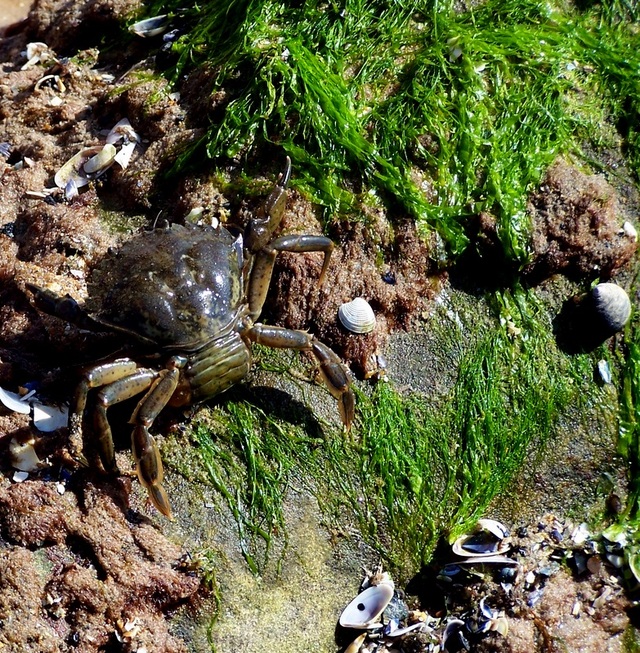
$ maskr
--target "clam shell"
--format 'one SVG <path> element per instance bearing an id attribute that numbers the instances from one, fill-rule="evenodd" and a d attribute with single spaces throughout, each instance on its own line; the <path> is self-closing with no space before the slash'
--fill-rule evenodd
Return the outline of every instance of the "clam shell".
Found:
<path id="1" fill-rule="evenodd" d="M 343 304 L 339 307 L 338 314 L 339 320 L 345 328 L 354 333 L 361 334 L 369 333 L 374 330 L 376 323 L 375 316 L 373 310 L 367 301 L 361 297 L 357 297 L 351 301 Z"/>
<path id="2" fill-rule="evenodd" d="M 148 38 L 164 33 L 168 27 L 169 23 L 169 19 L 167 15 L 160 15 L 150 18 L 144 19 L 133 24 L 129 27 L 129 31 L 143 38 Z"/>
<path id="3" fill-rule="evenodd" d="M 620 331 L 629 319 L 631 312 L 631 304 L 628 296 L 624 289 L 614 283 L 599 283 L 591 290 L 591 296 L 595 313 L 602 323 L 610 332 L 614 333 Z"/>
<path id="4" fill-rule="evenodd" d="M 378 620 L 393 597 L 394 591 L 393 587 L 386 583 L 368 587 L 355 597 L 343 611 L 339 620 L 340 625 L 347 628 L 355 628 L 362 629 L 377 628 L 381 626 Z"/>
<path id="5" fill-rule="evenodd" d="M 509 531 L 507 527 L 496 520 L 486 519 L 480 519 L 473 531 L 458 538 L 451 547 L 455 554 L 462 557 L 484 557 L 498 555 L 502 554 L 509 550 L 510 546 L 508 539 L 509 535 Z"/>
<path id="6" fill-rule="evenodd" d="M 34 411 L 34 415 L 33 419 L 35 427 L 42 432 L 52 432 L 60 428 L 68 426 L 68 407 L 59 408 L 55 406 L 49 406 L 35 402 L 33 405 Z"/>
<path id="7" fill-rule="evenodd" d="M 42 462 L 39 458 L 34 448 L 34 440 L 32 439 L 23 443 L 18 442 L 14 436 L 9 443 L 9 451 L 12 467 L 17 470 L 24 472 L 32 472 L 42 467 Z"/>

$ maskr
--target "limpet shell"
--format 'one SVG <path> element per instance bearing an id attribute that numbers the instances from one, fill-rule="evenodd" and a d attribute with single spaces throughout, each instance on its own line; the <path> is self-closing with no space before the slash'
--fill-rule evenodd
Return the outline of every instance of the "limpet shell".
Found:
<path id="1" fill-rule="evenodd" d="M 361 297 L 357 297 L 351 301 L 343 304 L 339 307 L 338 314 L 339 320 L 345 328 L 354 333 L 361 334 L 369 333 L 374 330 L 376 323 L 376 319 L 373 310 L 367 301 Z"/>
<path id="2" fill-rule="evenodd" d="M 602 321 L 602 326 L 609 330 L 612 334 L 621 330 L 627 322 L 631 313 L 631 304 L 628 296 L 624 289 L 614 283 L 599 283 L 591 290 L 591 296 L 595 313 L 598 319 Z"/>
<path id="3" fill-rule="evenodd" d="M 392 584 L 384 583 L 379 585 L 371 586 L 359 593 L 343 611 L 339 620 L 340 625 L 346 628 L 368 629 L 382 627 L 378 620 L 393 597 L 394 589 Z"/>

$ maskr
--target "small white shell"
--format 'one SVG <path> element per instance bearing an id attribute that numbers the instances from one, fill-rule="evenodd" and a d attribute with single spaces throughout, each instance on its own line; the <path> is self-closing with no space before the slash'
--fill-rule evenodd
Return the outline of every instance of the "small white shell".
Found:
<path id="1" fill-rule="evenodd" d="M 26 401 L 22 401 L 20 395 L 0 388 L 0 402 L 7 408 L 15 412 L 23 414 L 30 414 L 30 406 Z"/>
<path id="2" fill-rule="evenodd" d="M 637 242 L 638 238 L 638 234 L 636 229 L 632 223 L 628 221 L 625 221 L 622 226 L 622 231 L 625 236 L 633 241 L 633 242 Z"/>
<path id="3" fill-rule="evenodd" d="M 362 629 L 377 628 L 382 625 L 377 621 L 393 597 L 394 591 L 393 587 L 386 583 L 368 587 L 355 597 L 343 611 L 339 620 L 340 625 L 347 628 L 355 628 Z"/>
<path id="4" fill-rule="evenodd" d="M 33 403 L 34 415 L 33 419 L 35 427 L 42 432 L 52 432 L 68 425 L 68 407 L 59 408 L 54 406 L 48 406 L 38 403 Z"/>
<path id="5" fill-rule="evenodd" d="M 42 462 L 39 458 L 34 448 L 34 440 L 32 439 L 20 444 L 15 438 L 12 438 L 9 444 L 9 451 L 12 467 L 17 470 L 24 472 L 32 472 L 42 467 Z"/>
<path id="6" fill-rule="evenodd" d="M 339 307 L 338 314 L 339 320 L 345 328 L 354 333 L 363 334 L 368 333 L 374 330 L 376 323 L 375 316 L 373 310 L 367 301 L 361 297 L 357 297 L 351 301 L 343 304 Z"/>
<path id="7" fill-rule="evenodd" d="M 599 283 L 592 290 L 591 295 L 595 312 L 609 330 L 614 333 L 620 331 L 629 319 L 631 312 L 631 304 L 628 296 L 624 289 L 614 283 Z"/>

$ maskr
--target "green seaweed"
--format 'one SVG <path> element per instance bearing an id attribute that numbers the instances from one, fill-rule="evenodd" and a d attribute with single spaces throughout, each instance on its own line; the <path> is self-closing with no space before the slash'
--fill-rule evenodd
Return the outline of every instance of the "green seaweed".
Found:
<path id="1" fill-rule="evenodd" d="M 325 439 L 310 438 L 303 424 L 286 422 L 244 401 L 232 400 L 219 407 L 220 427 L 200 424 L 192 432 L 206 481 L 219 491 L 234 516 L 245 557 L 254 573 L 260 573 L 277 538 L 287 544 L 283 506 L 288 490 L 294 485 L 313 493 L 328 520 L 337 524 L 355 520 L 364 539 L 379 553 L 386 566 L 403 577 L 429 561 L 440 537 L 453 538 L 483 515 L 494 498 L 506 491 L 533 447 L 542 451 L 554 432 L 558 416 L 570 405 L 580 401 L 581 384 L 592 375 L 590 357 L 582 355 L 567 357 L 557 350 L 534 295 L 521 290 L 494 296 L 495 328 L 472 342 L 459 364 L 456 382 L 447 396 L 432 404 L 417 394 L 402 394 L 390 383 L 377 383 L 369 393 L 358 390 L 358 417 L 353 439 L 335 432 Z M 265 366 L 275 370 L 274 362 L 267 356 Z"/>
<path id="2" fill-rule="evenodd" d="M 215 161 L 241 157 L 274 143 L 292 158 L 296 172 L 295 183 L 325 208 L 327 222 L 338 213 L 358 220 L 370 194 L 380 196 L 396 213 L 412 215 L 422 230 L 437 230 L 455 256 L 468 246 L 473 216 L 484 210 L 496 215 L 499 236 L 508 259 L 521 264 L 529 257 L 530 226 L 526 211 L 526 197 L 557 153 L 579 153 L 583 139 L 598 139 L 602 129 L 589 115 L 592 110 L 609 117 L 623 138 L 628 159 L 636 173 L 640 172 L 638 121 L 640 109 L 640 53 L 634 45 L 637 8 L 624 0 L 598 3 L 581 12 L 534 0 L 488 0 L 466 11 L 458 11 L 453 0 L 396 1 L 346 0 L 341 4 L 312 1 L 284 4 L 272 0 L 206 1 L 186 11 L 179 0 L 158 0 L 150 5 L 149 13 L 169 12 L 180 16 L 185 32 L 173 46 L 178 62 L 168 73 L 175 80 L 195 66 L 208 66 L 217 89 L 225 89 L 225 99 L 217 108 L 205 135 L 178 159 L 178 167 L 186 165 L 202 152 Z"/>

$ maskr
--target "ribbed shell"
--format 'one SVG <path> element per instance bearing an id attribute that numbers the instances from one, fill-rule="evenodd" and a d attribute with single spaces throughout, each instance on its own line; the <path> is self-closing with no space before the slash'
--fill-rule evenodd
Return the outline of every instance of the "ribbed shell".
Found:
<path id="1" fill-rule="evenodd" d="M 339 320 L 345 328 L 354 333 L 361 334 L 369 333 L 374 330 L 376 323 L 376 319 L 373 310 L 367 301 L 361 297 L 357 297 L 351 301 L 343 304 L 339 307 L 338 314 Z"/>

